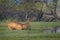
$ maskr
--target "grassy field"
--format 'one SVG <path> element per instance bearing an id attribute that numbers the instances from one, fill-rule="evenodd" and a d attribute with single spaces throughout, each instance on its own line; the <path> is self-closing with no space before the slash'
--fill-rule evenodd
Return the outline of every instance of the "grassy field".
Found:
<path id="1" fill-rule="evenodd" d="M 60 22 L 30 22 L 31 28 L 31 30 L 9 30 L 7 26 L 7 23 L 2 23 L 4 22 L 0 23 L 2 26 L 0 26 L 0 40 L 60 40 L 60 34 L 58 33 L 44 33 L 40 32 L 40 30 L 48 28 L 53 28 L 51 27 L 59 26 L 60 24 Z"/>

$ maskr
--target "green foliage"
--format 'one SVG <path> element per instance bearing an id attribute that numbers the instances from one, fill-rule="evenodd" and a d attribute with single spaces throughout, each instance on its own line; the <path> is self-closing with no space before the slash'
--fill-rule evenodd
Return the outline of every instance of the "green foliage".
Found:
<path id="1" fill-rule="evenodd" d="M 9 3 L 9 0 L 0 0 L 0 5 L 6 5 L 6 7 Z"/>
<path id="2" fill-rule="evenodd" d="M 39 2 L 38 1 L 35 5 L 35 7 L 39 10 L 41 10 L 42 6 L 43 5 Z"/>
<path id="3" fill-rule="evenodd" d="M 60 1 L 58 1 L 58 5 L 60 5 Z"/>

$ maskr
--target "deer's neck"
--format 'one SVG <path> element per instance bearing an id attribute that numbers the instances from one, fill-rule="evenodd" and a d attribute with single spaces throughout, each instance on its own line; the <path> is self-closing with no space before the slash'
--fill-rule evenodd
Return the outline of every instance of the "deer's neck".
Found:
<path id="1" fill-rule="evenodd" d="M 26 23 L 29 23 L 29 19 L 28 18 Z"/>

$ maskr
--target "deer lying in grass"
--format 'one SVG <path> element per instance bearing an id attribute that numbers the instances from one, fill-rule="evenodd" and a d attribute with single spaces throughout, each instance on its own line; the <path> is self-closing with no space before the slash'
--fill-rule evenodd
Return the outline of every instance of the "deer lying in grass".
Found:
<path id="1" fill-rule="evenodd" d="M 11 30 L 21 30 L 26 29 L 30 29 L 29 18 L 27 18 L 27 22 L 24 24 L 17 22 L 9 22 L 8 24 L 8 28 Z"/>

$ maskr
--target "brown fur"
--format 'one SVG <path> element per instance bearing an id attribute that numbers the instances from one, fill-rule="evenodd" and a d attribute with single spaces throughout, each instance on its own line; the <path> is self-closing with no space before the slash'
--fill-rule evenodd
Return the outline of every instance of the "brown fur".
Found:
<path id="1" fill-rule="evenodd" d="M 21 30 L 23 28 L 21 27 L 22 25 L 16 22 L 10 22 L 8 24 L 8 28 L 11 30 L 17 29 L 15 30 Z"/>
<path id="2" fill-rule="evenodd" d="M 9 22 L 8 24 L 8 28 L 11 30 L 17 30 L 28 29 L 30 27 L 29 20 L 29 19 L 26 20 L 28 21 L 24 24 L 17 22 Z"/>

